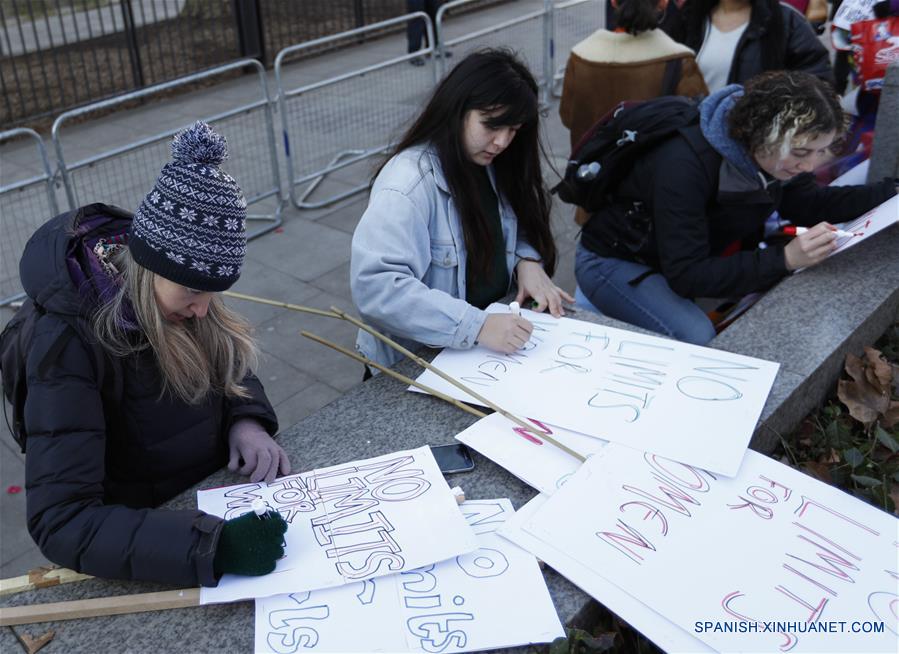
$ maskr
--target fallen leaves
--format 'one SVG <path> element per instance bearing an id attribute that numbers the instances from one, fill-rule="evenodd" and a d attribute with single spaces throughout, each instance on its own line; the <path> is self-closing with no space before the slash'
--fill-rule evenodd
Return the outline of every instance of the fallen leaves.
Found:
<path id="1" fill-rule="evenodd" d="M 870 347 L 864 347 L 864 358 L 849 353 L 846 358 L 845 371 L 852 379 L 839 381 L 837 392 L 838 398 L 847 408 L 851 416 L 867 428 L 877 422 L 885 429 L 891 429 L 899 420 L 899 401 L 891 399 L 891 394 L 896 366 L 885 360 L 879 351 Z"/>

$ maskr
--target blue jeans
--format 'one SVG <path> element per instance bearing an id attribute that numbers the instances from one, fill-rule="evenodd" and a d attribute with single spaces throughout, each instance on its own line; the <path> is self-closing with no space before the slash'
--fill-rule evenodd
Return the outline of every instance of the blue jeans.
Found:
<path id="1" fill-rule="evenodd" d="M 709 318 L 693 301 L 680 296 L 671 289 L 663 275 L 656 272 L 646 277 L 633 286 L 629 282 L 650 271 L 649 267 L 638 263 L 612 258 L 599 256 L 579 245 L 577 250 L 575 270 L 578 286 L 591 304 L 607 316 L 693 344 L 705 345 L 715 336 L 716 332 Z"/>

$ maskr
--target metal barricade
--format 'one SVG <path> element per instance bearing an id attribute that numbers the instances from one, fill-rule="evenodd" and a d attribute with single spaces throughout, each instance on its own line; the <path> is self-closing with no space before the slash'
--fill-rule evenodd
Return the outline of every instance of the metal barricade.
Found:
<path id="1" fill-rule="evenodd" d="M 479 25 L 483 24 L 485 19 L 481 16 L 473 17 L 464 22 L 456 9 L 469 5 L 477 0 L 455 0 L 441 6 L 436 15 L 436 26 L 441 65 L 441 75 L 445 74 L 448 66 L 447 59 L 448 54 L 461 58 L 473 51 L 484 48 L 507 47 L 513 50 L 523 59 L 537 79 L 546 100 L 546 55 L 548 36 L 546 32 L 547 9 L 545 2 L 538 8 L 518 16 L 472 31 L 464 32 L 466 23 L 476 19 Z"/>
<path id="2" fill-rule="evenodd" d="M 53 182 L 53 174 L 43 141 L 38 133 L 26 127 L 0 132 L 0 143 L 23 136 L 35 141 L 38 156 L 34 160 L 44 172 L 6 185 L 0 178 L 0 307 L 25 298 L 19 280 L 19 260 L 27 240 L 40 225 L 59 212 Z"/>
<path id="3" fill-rule="evenodd" d="M 65 112 L 56 119 L 52 128 L 52 136 L 69 205 L 72 209 L 91 202 L 103 202 L 134 210 L 152 186 L 163 165 L 170 160 L 170 142 L 173 135 L 194 122 L 96 154 L 72 163 L 66 161 L 61 130 L 64 124 L 72 118 L 157 94 L 179 86 L 190 84 L 249 67 L 253 68 L 259 78 L 260 96 L 258 100 L 221 113 L 195 118 L 206 121 L 227 140 L 230 156 L 223 166 L 237 181 L 247 200 L 248 207 L 274 196 L 276 205 L 271 213 L 248 213 L 248 221 L 264 223 L 258 229 L 248 230 L 247 238 L 251 239 L 273 230 L 282 223 L 281 214 L 284 204 L 274 136 L 273 109 L 262 64 L 254 59 L 244 59 L 205 71 Z"/>
<path id="4" fill-rule="evenodd" d="M 278 53 L 274 66 L 291 201 L 299 209 L 313 209 L 327 206 L 368 188 L 368 182 L 334 194 L 320 201 L 309 201 L 310 196 L 330 174 L 387 152 L 390 144 L 415 115 L 437 79 L 434 61 L 434 28 L 426 13 L 417 12 L 367 26 L 285 48 Z M 412 20 L 424 20 L 429 45 L 415 52 L 397 56 L 396 43 L 403 39 L 401 51 L 405 51 L 405 37 L 383 40 L 384 59 L 372 62 L 372 48 L 367 48 L 365 65 L 332 77 L 287 90 L 285 60 L 300 53 L 336 42 L 357 40 L 371 33 L 377 33 Z M 409 65 L 412 60 L 422 61 L 423 65 Z M 346 178 L 347 185 L 356 182 Z M 297 188 L 305 183 L 303 191 Z"/>
<path id="5" fill-rule="evenodd" d="M 553 73 L 552 93 L 554 97 L 561 97 L 561 87 L 568 58 L 572 47 L 598 29 L 605 27 L 605 0 L 570 0 L 553 5 L 553 44 L 551 50 L 553 54 L 550 69 Z"/>

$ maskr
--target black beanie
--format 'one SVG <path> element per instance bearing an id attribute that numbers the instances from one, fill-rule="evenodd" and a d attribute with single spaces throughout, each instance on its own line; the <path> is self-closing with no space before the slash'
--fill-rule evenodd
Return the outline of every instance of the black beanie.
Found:
<path id="1" fill-rule="evenodd" d="M 239 277 L 246 249 L 246 200 L 234 179 L 218 167 L 227 157 L 226 141 L 205 123 L 200 121 L 175 135 L 171 147 L 173 160 L 164 166 L 151 191 L 143 200 L 134 215 L 129 242 L 130 253 L 138 264 L 171 281 L 199 291 L 223 291 L 233 285 Z"/>

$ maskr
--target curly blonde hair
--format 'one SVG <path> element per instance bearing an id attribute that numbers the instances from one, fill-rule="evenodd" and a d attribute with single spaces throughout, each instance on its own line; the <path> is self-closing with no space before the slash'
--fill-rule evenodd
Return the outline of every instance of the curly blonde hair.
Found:
<path id="1" fill-rule="evenodd" d="M 763 72 L 745 84 L 744 93 L 735 103 L 728 116 L 729 133 L 732 138 L 745 147 L 751 155 L 778 153 L 781 158 L 787 155 L 791 147 L 799 147 L 823 134 L 835 132 L 838 138 L 831 147 L 836 148 L 846 127 L 846 120 L 836 93 L 829 84 L 807 73 L 796 71 Z"/>

